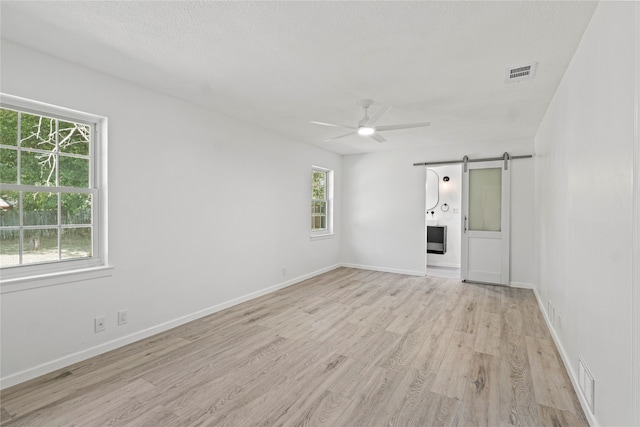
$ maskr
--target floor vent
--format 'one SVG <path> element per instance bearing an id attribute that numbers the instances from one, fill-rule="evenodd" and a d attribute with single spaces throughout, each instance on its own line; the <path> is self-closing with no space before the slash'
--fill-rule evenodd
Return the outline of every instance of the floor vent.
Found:
<path id="1" fill-rule="evenodd" d="M 512 83 L 526 81 L 531 80 L 534 76 L 536 67 L 536 63 L 532 63 L 527 65 L 519 67 L 513 68 L 507 68 L 506 73 L 505 79 L 506 83 Z"/>
<path id="2" fill-rule="evenodd" d="M 582 359 L 578 357 L 578 376 L 579 386 L 584 397 L 588 405 L 591 412 L 595 414 L 595 381 L 591 373 Z"/>

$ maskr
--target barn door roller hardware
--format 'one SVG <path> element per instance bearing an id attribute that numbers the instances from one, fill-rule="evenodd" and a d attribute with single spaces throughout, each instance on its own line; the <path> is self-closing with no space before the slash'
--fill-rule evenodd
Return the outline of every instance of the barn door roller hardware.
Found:
<path id="1" fill-rule="evenodd" d="M 483 158 L 475 159 L 469 159 L 469 157 L 465 155 L 462 160 L 439 161 L 435 162 L 426 162 L 414 163 L 413 166 L 436 166 L 441 165 L 460 164 L 464 164 L 463 171 L 466 173 L 468 169 L 468 163 L 478 162 L 493 161 L 500 160 L 504 161 L 504 169 L 507 170 L 508 166 L 510 160 L 532 158 L 534 155 L 526 155 L 512 156 L 507 152 L 505 152 L 502 157 Z"/>

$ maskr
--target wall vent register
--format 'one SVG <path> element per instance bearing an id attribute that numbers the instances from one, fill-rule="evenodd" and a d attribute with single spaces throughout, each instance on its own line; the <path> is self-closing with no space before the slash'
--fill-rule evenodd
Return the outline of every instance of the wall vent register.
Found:
<path id="1" fill-rule="evenodd" d="M 519 67 L 511 68 L 507 68 L 505 79 L 506 83 L 511 83 L 524 81 L 532 79 L 534 76 L 537 64 L 535 62 L 530 64 Z"/>

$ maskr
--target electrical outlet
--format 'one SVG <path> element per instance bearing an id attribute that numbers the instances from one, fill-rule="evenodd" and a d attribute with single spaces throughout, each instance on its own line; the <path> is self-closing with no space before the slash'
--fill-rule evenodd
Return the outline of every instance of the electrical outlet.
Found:
<path id="1" fill-rule="evenodd" d="M 101 332 L 106 330 L 106 317 L 104 316 L 99 316 L 101 317 L 96 317 L 94 320 L 94 332 L 96 333 Z"/>
<path id="2" fill-rule="evenodd" d="M 127 323 L 128 321 L 128 310 L 122 310 L 118 312 L 118 325 L 123 325 Z"/>
<path id="3" fill-rule="evenodd" d="M 287 272 L 287 268 L 285 267 L 283 267 L 282 270 L 282 276 L 286 276 Z"/>

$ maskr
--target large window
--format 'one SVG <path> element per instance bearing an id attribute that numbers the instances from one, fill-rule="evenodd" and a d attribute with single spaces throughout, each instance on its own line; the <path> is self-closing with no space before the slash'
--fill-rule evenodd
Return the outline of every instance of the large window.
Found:
<path id="1" fill-rule="evenodd" d="M 99 207 L 106 200 L 103 192 L 104 174 L 101 155 L 106 119 L 91 115 L 2 94 L 0 109 L 0 266 L 3 279 L 13 279 L 27 276 L 87 268 L 103 265 L 105 252 L 102 222 L 105 218 Z"/>
<path id="2" fill-rule="evenodd" d="M 333 189 L 332 176 L 333 174 L 331 170 L 318 167 L 312 167 L 312 179 L 311 192 L 312 196 L 311 205 L 311 227 L 312 235 L 328 235 L 332 233 L 332 207 Z"/>

